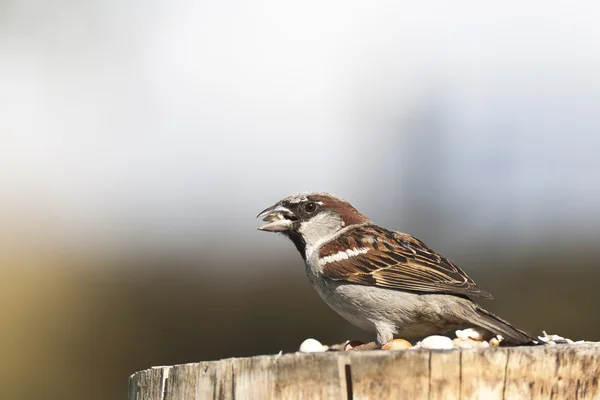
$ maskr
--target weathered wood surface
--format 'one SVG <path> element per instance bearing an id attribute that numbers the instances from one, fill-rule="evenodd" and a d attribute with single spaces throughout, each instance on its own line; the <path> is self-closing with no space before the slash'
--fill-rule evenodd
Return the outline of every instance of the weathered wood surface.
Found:
<path id="1" fill-rule="evenodd" d="M 131 375 L 129 385 L 129 400 L 264 399 L 486 399 L 581 399 L 600 400 L 600 344 L 452 350 L 421 350 L 349 352 L 335 352 L 304 354 L 298 353 L 293 354 L 227 359 L 217 361 L 153 368 Z"/>

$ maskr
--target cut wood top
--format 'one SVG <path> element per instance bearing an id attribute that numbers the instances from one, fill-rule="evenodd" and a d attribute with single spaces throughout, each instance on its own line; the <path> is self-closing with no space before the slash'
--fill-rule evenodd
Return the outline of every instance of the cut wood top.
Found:
<path id="1" fill-rule="evenodd" d="M 478 349 L 378 351 L 354 352 L 298 353 L 226 359 L 172 366 L 157 367 L 135 373 L 130 377 L 129 400 L 260 399 L 487 399 L 581 399 L 600 400 L 600 342 L 576 345 L 509 347 Z"/>

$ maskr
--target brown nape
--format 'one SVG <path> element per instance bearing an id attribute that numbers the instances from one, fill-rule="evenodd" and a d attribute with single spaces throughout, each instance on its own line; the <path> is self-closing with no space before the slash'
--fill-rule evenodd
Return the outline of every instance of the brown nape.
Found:
<path id="1" fill-rule="evenodd" d="M 309 197 L 310 200 L 323 203 L 323 207 L 337 212 L 348 227 L 350 225 L 371 222 L 368 218 L 362 214 L 347 202 L 340 199 L 323 195 L 314 195 Z"/>

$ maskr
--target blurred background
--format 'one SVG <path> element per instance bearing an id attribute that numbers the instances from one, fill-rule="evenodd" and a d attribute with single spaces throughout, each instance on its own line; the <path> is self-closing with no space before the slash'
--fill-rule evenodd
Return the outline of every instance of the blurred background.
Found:
<path id="1" fill-rule="evenodd" d="M 593 3 L 575 8 L 570 2 L 507 1 L 494 5 L 480 2 L 258 1 L 68 1 L 4 0 L 0 4 L 0 363 L 4 399 L 126 399 L 128 375 L 151 366 L 292 351 L 308 336 L 327 343 L 372 337 L 348 324 L 321 301 L 306 278 L 302 261 L 292 244 L 284 238 L 256 231 L 256 213 L 288 194 L 310 190 L 330 191 L 347 199 L 378 224 L 415 235 L 463 268 L 497 299 L 483 305 L 537 335 L 543 330 L 575 339 L 600 340 L 598 256 L 600 252 L 600 7 Z"/>

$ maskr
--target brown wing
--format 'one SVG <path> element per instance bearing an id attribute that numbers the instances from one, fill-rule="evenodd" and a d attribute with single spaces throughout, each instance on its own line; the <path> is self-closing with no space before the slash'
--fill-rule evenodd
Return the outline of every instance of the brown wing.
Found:
<path id="1" fill-rule="evenodd" d="M 390 231 L 374 225 L 368 225 L 355 228 L 323 246 L 319 253 L 323 276 L 333 280 L 392 289 L 422 292 L 457 294 L 483 298 L 492 298 L 491 294 L 481 288 L 458 267 L 429 248 L 421 241 L 409 235 Z"/>

